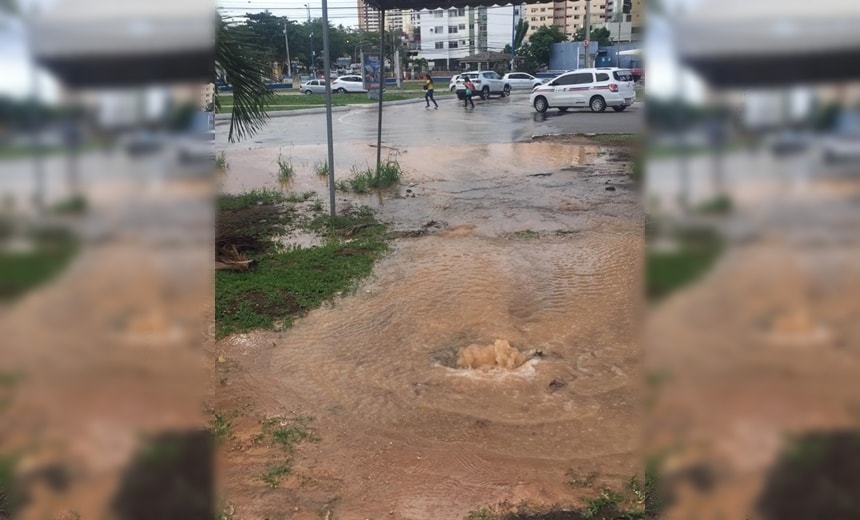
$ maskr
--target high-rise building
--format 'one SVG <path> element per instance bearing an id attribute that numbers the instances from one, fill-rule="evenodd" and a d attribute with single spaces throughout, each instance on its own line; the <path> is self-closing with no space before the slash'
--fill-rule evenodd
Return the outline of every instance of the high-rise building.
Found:
<path id="1" fill-rule="evenodd" d="M 551 2 L 530 4 L 525 7 L 525 17 L 529 24 L 529 29 L 527 37 L 534 33 L 539 27 L 555 25 L 563 29 L 564 33 L 570 38 L 584 25 L 586 14 L 586 0 L 562 0 Z M 612 16 L 612 0 L 591 0 L 590 13 L 591 18 L 590 22 L 592 26 L 601 26 Z"/>
<path id="2" fill-rule="evenodd" d="M 632 41 L 641 39 L 644 19 L 644 4 L 643 0 L 631 0 L 631 8 L 629 13 L 623 13 L 623 0 L 609 0 L 611 4 L 608 8 L 609 11 L 605 27 L 609 30 L 613 41 Z"/>
<path id="3" fill-rule="evenodd" d="M 429 61 L 435 69 L 451 70 L 458 68 L 458 60 L 477 53 L 489 51 L 500 52 L 511 43 L 514 19 L 514 7 L 509 5 L 500 7 L 472 7 L 426 10 L 420 10 L 418 24 L 420 31 L 420 56 Z"/>
<path id="4" fill-rule="evenodd" d="M 357 0 L 358 18 L 359 29 L 365 31 L 379 31 L 380 27 L 379 21 L 380 21 L 379 11 L 371 6 L 365 3 L 364 0 Z M 387 11 L 385 15 L 389 15 Z"/>

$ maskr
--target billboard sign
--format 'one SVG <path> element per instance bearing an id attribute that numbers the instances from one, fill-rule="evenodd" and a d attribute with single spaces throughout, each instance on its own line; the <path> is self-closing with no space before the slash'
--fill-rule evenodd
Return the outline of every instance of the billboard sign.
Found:
<path id="1" fill-rule="evenodd" d="M 362 53 L 362 73 L 364 88 L 369 91 L 378 90 L 381 78 L 381 61 L 379 55 L 375 54 L 366 54 Z"/>

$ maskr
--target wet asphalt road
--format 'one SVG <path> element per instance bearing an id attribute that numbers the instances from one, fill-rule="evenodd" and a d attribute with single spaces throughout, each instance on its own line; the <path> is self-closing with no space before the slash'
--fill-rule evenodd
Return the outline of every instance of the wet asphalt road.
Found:
<path id="1" fill-rule="evenodd" d="M 462 103 L 450 98 L 438 100 L 439 110 L 426 110 L 423 102 L 385 106 L 383 112 L 383 143 L 393 146 L 404 145 L 435 144 L 439 145 L 473 143 L 480 144 L 502 143 L 527 140 L 538 134 L 609 133 L 638 133 L 643 127 L 644 104 L 636 103 L 624 112 L 618 113 L 610 109 L 603 113 L 593 113 L 586 109 L 561 113 L 556 109 L 539 115 L 529 103 L 527 95 L 518 93 L 508 98 L 492 98 L 486 101 L 476 100 L 474 109 L 464 109 Z M 246 148 L 252 143 L 265 146 L 324 144 L 326 140 L 325 114 L 320 113 L 303 115 L 271 118 L 266 126 L 253 138 L 233 145 L 226 142 L 227 121 L 220 121 L 216 129 L 218 149 Z M 333 135 L 335 142 L 376 142 L 377 108 L 373 107 L 353 107 L 349 112 L 333 112 Z"/>

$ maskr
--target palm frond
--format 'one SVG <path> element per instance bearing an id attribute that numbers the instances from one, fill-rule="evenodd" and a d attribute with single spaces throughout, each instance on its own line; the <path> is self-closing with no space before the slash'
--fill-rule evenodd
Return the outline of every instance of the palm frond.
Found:
<path id="1" fill-rule="evenodd" d="M 266 105 L 273 95 L 268 86 L 263 80 L 266 73 L 266 65 L 251 53 L 243 52 L 242 46 L 232 37 L 225 22 L 219 16 L 217 23 L 215 53 L 215 66 L 232 86 L 233 106 L 228 133 L 228 141 L 233 142 L 252 136 L 264 126 L 267 118 Z M 216 108 L 221 108 L 220 100 L 216 91 L 214 103 Z"/>

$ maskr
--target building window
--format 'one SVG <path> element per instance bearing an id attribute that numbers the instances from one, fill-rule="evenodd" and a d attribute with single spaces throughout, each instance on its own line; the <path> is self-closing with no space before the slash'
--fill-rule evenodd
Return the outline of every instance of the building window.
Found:
<path id="1" fill-rule="evenodd" d="M 458 48 L 458 42 L 456 41 L 452 41 L 450 42 L 449 43 L 449 49 L 451 49 Z"/>
<path id="2" fill-rule="evenodd" d="M 451 9 L 449 9 L 448 14 L 449 17 L 453 17 L 457 16 L 457 10 L 453 8 Z"/>
<path id="3" fill-rule="evenodd" d="M 437 18 L 442 18 L 444 13 L 441 9 L 434 11 L 434 17 Z"/>
<path id="4" fill-rule="evenodd" d="M 464 24 L 459 24 L 459 30 L 464 30 L 466 29 L 466 25 Z"/>
<path id="5" fill-rule="evenodd" d="M 545 16 L 541 16 L 540 19 L 540 21 L 545 21 L 546 19 L 546 17 Z"/>
<path id="6" fill-rule="evenodd" d="M 537 12 L 537 8 L 531 8 L 531 12 L 533 13 Z"/>
<path id="7" fill-rule="evenodd" d="M 458 14 L 457 15 L 462 17 L 466 15 L 465 8 L 459 8 L 457 11 Z"/>
<path id="8" fill-rule="evenodd" d="M 450 34 L 454 34 L 458 32 L 458 30 L 457 26 L 449 26 L 448 29 L 448 33 Z"/>
<path id="9" fill-rule="evenodd" d="M 540 12 L 545 12 L 546 10 L 546 8 L 542 8 L 544 7 L 540 8 Z"/>
<path id="10" fill-rule="evenodd" d="M 537 18 L 536 17 L 532 17 L 531 16 L 530 21 L 535 22 L 533 21 L 537 21 Z"/>
<path id="11" fill-rule="evenodd" d="M 467 41 L 466 43 L 466 40 L 460 40 L 460 44 L 462 45 L 466 45 Z"/>
<path id="12" fill-rule="evenodd" d="M 444 49 L 444 42 L 435 42 L 435 49 Z"/>
<path id="13" fill-rule="evenodd" d="M 439 34 L 443 33 L 444 29 L 444 27 L 442 26 L 438 26 L 434 27 L 434 33 Z"/>
<path id="14" fill-rule="evenodd" d="M 576 15 L 575 14 L 574 19 L 580 19 L 580 15 Z"/>

